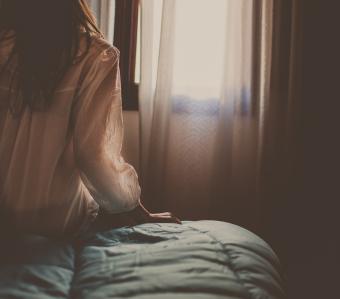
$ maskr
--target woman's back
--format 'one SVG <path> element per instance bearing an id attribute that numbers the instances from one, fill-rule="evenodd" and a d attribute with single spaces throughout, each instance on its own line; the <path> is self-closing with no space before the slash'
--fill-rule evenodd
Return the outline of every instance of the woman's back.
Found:
<path id="1" fill-rule="evenodd" d="M 11 67 L 2 73 L 0 80 L 0 212 L 7 222 L 18 228 L 41 233 L 54 234 L 77 233 L 86 228 L 97 215 L 98 205 L 110 205 L 112 211 L 130 210 L 139 203 L 140 189 L 136 172 L 121 156 L 121 150 L 123 135 L 119 67 L 119 51 L 98 37 L 93 36 L 90 48 L 85 57 L 70 67 L 56 88 L 50 107 L 44 111 L 33 111 L 28 107 L 18 116 L 12 115 L 6 105 L 11 98 L 17 94 L 15 90 L 10 90 Z M 0 44 L 0 66 L 6 62 L 15 38 Z M 81 37 L 80 52 L 86 50 L 85 36 Z M 116 201 L 116 205 L 111 203 Z"/>

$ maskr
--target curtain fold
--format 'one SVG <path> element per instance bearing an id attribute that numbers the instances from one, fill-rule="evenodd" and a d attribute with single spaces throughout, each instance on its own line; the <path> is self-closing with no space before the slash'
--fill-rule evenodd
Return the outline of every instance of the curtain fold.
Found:
<path id="1" fill-rule="evenodd" d="M 168 133 L 171 110 L 171 94 L 173 62 L 174 40 L 174 29 L 176 0 L 172 0 L 156 1 L 151 0 L 142 2 L 142 30 L 144 34 L 142 37 L 142 47 L 141 85 L 140 95 L 145 100 L 141 106 L 140 117 L 143 124 L 141 127 L 141 146 L 140 160 L 141 170 L 141 183 L 144 189 L 144 196 L 143 200 L 147 202 L 151 208 L 156 209 L 160 208 L 161 201 L 155 200 L 153 198 L 161 198 L 163 188 L 166 165 L 165 158 L 168 148 Z M 157 27 L 151 28 L 158 23 L 161 31 L 157 31 Z"/>
<path id="2" fill-rule="evenodd" d="M 149 208 L 160 210 L 168 209 L 185 219 L 213 218 L 237 223 L 252 229 L 259 229 L 264 214 L 270 211 L 265 207 L 277 190 L 283 191 L 280 185 L 289 176 L 291 159 L 288 148 L 291 144 L 292 118 L 295 110 L 294 103 L 298 88 L 295 83 L 296 73 L 296 37 L 295 30 L 298 24 L 299 13 L 293 1 L 253 0 L 198 0 L 166 1 L 142 0 L 142 59 L 140 94 L 141 163 L 142 199 Z"/>
<path id="3" fill-rule="evenodd" d="M 227 23 L 225 35 L 224 66 L 224 76 L 221 95 L 218 121 L 217 136 L 215 143 L 214 161 L 212 165 L 214 169 L 213 173 L 214 178 L 211 191 L 211 209 L 217 219 L 228 219 L 232 222 L 241 222 L 247 225 L 255 225 L 258 220 L 258 209 L 259 203 L 256 197 L 256 177 L 259 139 L 258 132 L 259 115 L 253 108 L 256 104 L 258 88 L 253 90 L 252 77 L 259 74 L 252 72 L 253 64 L 252 46 L 253 36 L 253 17 L 254 2 L 245 0 L 240 1 L 227 1 Z"/>
<path id="4" fill-rule="evenodd" d="M 270 6 L 263 8 L 271 25 L 267 40 L 271 47 L 267 49 L 270 64 L 264 81 L 265 85 L 265 90 L 263 98 L 263 114 L 261 160 L 261 166 L 259 179 L 261 204 L 261 225 L 260 229 L 264 237 L 271 242 L 272 246 L 277 249 L 278 253 L 284 261 L 286 257 L 289 240 L 287 232 L 287 217 L 290 217 L 293 223 L 299 223 L 301 219 L 292 218 L 302 216 L 294 213 L 296 203 L 292 203 L 292 199 L 296 197 L 296 185 L 298 181 L 300 140 L 298 135 L 300 124 L 301 77 L 302 19 L 301 1 L 285 0 L 270 1 Z M 287 212 L 292 213 L 287 216 Z"/>

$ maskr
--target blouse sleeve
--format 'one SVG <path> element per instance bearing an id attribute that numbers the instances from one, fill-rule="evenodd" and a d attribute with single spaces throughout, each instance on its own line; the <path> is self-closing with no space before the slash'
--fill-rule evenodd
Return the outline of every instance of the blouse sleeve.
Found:
<path id="1" fill-rule="evenodd" d="M 75 158 L 85 184 L 99 205 L 108 213 L 122 213 L 133 209 L 140 204 L 141 189 L 138 180 L 138 176 L 134 168 L 124 160 L 121 153 L 123 140 L 123 128 L 121 86 L 119 66 L 119 52 L 116 48 L 112 47 L 104 51 L 91 62 L 91 66 L 84 79 L 73 109 L 74 128 L 73 143 Z"/>

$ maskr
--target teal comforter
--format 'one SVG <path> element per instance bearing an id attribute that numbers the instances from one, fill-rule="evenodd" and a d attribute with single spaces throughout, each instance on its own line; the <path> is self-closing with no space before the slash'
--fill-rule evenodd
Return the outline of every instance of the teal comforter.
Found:
<path id="1" fill-rule="evenodd" d="M 87 236 L 80 242 L 59 242 L 36 236 L 29 236 L 9 241 L 0 241 L 0 299 L 20 298 L 29 299 L 72 298 L 97 299 L 103 298 L 146 299 L 237 299 L 284 298 L 278 260 L 269 246 L 261 239 L 252 233 L 242 228 L 225 222 L 204 220 L 200 221 L 184 221 L 182 225 L 176 224 L 144 224 L 131 227 L 125 227 Z"/>

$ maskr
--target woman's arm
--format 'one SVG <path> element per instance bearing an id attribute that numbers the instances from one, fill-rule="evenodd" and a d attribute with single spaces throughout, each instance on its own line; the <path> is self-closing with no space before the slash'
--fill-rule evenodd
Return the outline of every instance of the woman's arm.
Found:
<path id="1" fill-rule="evenodd" d="M 74 153 L 84 182 L 100 206 L 100 214 L 96 223 L 107 228 L 128 225 L 132 225 L 150 222 L 169 222 L 180 223 L 179 219 L 168 212 L 162 213 L 150 213 L 142 204 L 140 200 L 141 190 L 135 169 L 123 159 L 121 152 L 123 141 L 123 125 L 120 75 L 119 66 L 119 51 L 115 48 L 111 48 L 102 53 L 93 63 L 85 81 L 86 85 L 80 92 L 77 103 L 74 108 Z"/>
<path id="2" fill-rule="evenodd" d="M 83 181 L 101 208 L 109 213 L 120 213 L 132 210 L 139 205 L 141 190 L 138 180 L 138 176 L 134 168 L 124 160 L 121 153 L 123 141 L 123 127 L 122 106 L 119 64 L 119 51 L 115 48 L 111 47 L 89 60 L 90 69 L 88 70 L 73 109 L 73 146 L 75 158 Z"/>

